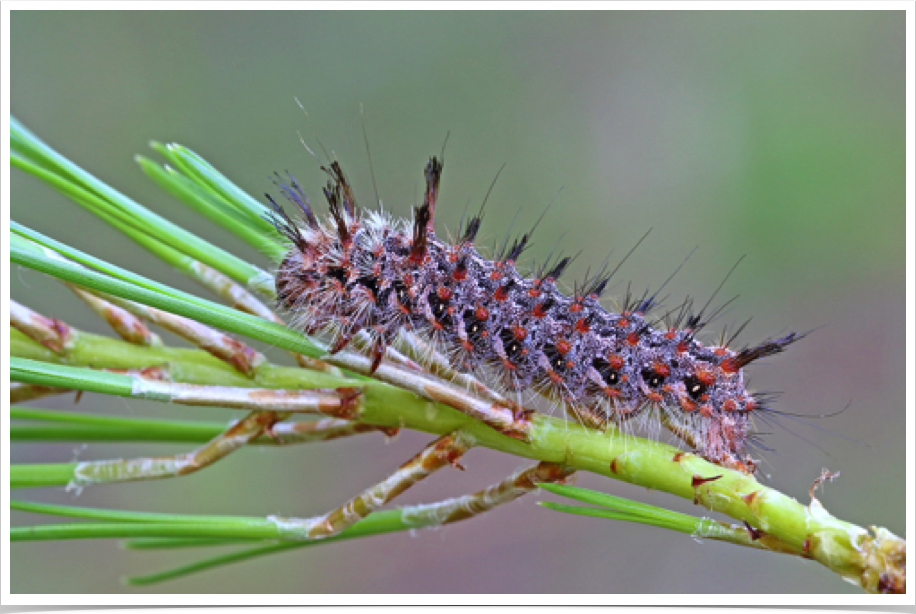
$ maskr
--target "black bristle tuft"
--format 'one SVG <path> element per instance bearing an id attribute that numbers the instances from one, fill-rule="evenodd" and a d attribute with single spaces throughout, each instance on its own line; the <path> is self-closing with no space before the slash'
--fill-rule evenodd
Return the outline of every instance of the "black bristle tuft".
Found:
<path id="1" fill-rule="evenodd" d="M 286 238 L 301 251 L 306 250 L 307 244 L 298 227 L 292 219 L 281 206 L 277 204 L 269 194 L 265 194 L 272 210 L 262 217 L 274 226 L 279 233 Z"/>
<path id="2" fill-rule="evenodd" d="M 430 221 L 431 211 L 429 204 L 426 203 L 420 207 L 414 209 L 413 241 L 410 254 L 410 258 L 412 262 L 420 263 L 424 260 L 427 250 L 428 226 Z"/>
<path id="3" fill-rule="evenodd" d="M 651 297 L 644 298 L 637 303 L 633 309 L 634 312 L 645 315 L 649 313 L 661 303 L 654 294 Z"/>
<path id="4" fill-rule="evenodd" d="M 351 187 L 339 163 L 335 161 L 328 167 L 321 167 L 330 177 L 329 187 L 334 186 L 334 190 L 338 197 L 338 201 L 343 208 L 344 212 L 351 218 L 356 218 L 356 201 Z"/>
<path id="5" fill-rule="evenodd" d="M 511 246 L 507 249 L 505 254 L 500 256 L 500 260 L 511 261 L 516 261 L 521 254 L 526 249 L 529 239 L 529 235 L 525 234 L 519 239 L 514 240 Z"/>
<path id="6" fill-rule="evenodd" d="M 558 279 L 565 271 L 571 261 L 571 257 L 564 257 L 553 266 L 544 276 L 546 278 Z"/>
<path id="7" fill-rule="evenodd" d="M 438 196 L 440 182 L 443 169 L 443 163 L 434 156 L 428 160 L 424 173 L 426 181 L 426 191 L 424 197 L 424 204 L 428 209 L 428 219 L 427 224 L 430 231 L 432 231 L 434 222 L 435 208 Z"/>
<path id="8" fill-rule="evenodd" d="M 286 199 L 293 204 L 297 206 L 302 213 L 305 222 L 314 229 L 318 228 L 318 221 L 311 208 L 309 201 L 301 187 L 293 176 L 286 170 L 288 184 L 284 182 L 283 178 L 277 172 L 272 179 L 273 183 L 280 189 Z"/>
<path id="9" fill-rule="evenodd" d="M 736 371 L 743 368 L 755 360 L 780 353 L 788 346 L 805 337 L 808 333 L 795 333 L 793 332 L 780 338 L 765 341 L 755 346 L 744 348 L 733 357 L 726 359 L 729 369 Z"/>
<path id="10" fill-rule="evenodd" d="M 481 218 L 477 216 L 473 216 L 468 222 L 467 226 L 460 235 L 459 243 L 473 243 L 480 229 L 481 222 Z"/>
<path id="11" fill-rule="evenodd" d="M 341 207 L 342 198 L 341 191 L 341 184 L 337 183 L 336 184 L 329 181 L 323 192 L 328 202 L 331 215 L 335 222 L 341 244 L 348 244 L 350 241 L 350 235 L 344 211 Z"/>
<path id="12" fill-rule="evenodd" d="M 596 282 L 589 293 L 599 297 L 602 295 L 610 281 L 610 277 L 608 276 Z"/>

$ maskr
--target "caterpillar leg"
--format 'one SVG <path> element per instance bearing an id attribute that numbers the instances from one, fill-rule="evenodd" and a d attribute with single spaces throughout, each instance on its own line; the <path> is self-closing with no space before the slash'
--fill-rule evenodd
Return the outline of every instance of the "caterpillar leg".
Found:
<path id="1" fill-rule="evenodd" d="M 460 433 L 453 433 L 441 437 L 425 448 L 387 478 L 341 506 L 321 516 L 305 519 L 272 517 L 268 518 L 299 539 L 314 539 L 327 537 L 337 534 L 383 506 L 399 494 L 446 465 L 450 464 L 460 468 L 457 461 L 471 446 L 470 441 Z"/>

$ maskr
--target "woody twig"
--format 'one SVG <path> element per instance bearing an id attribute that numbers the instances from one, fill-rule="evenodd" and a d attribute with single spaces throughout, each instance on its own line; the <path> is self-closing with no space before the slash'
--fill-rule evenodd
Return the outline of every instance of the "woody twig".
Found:
<path id="1" fill-rule="evenodd" d="M 266 362 L 266 358 L 259 352 L 247 345 L 231 337 L 193 320 L 154 308 L 116 297 L 93 292 L 98 296 L 136 316 L 158 325 L 189 341 L 211 354 L 227 362 L 239 371 L 251 378 L 257 368 Z"/>
<path id="2" fill-rule="evenodd" d="M 260 436 L 254 443 L 267 445 L 274 444 L 284 445 L 289 444 L 309 443 L 327 441 L 359 434 L 373 432 L 382 432 L 389 437 L 393 437 L 398 433 L 399 429 L 378 426 L 334 418 L 324 418 L 313 421 L 281 422 L 274 425 L 271 429 L 272 433 L 270 437 Z"/>
<path id="3" fill-rule="evenodd" d="M 237 387 L 200 385 L 164 382 L 135 377 L 130 396 L 184 405 L 205 406 L 217 406 L 227 408 L 296 413 L 321 414 L 351 420 L 359 416 L 361 390 L 354 387 L 331 389 L 293 390 L 245 388 Z"/>
<path id="4" fill-rule="evenodd" d="M 65 284 L 97 314 L 104 319 L 121 338 L 128 342 L 144 346 L 162 346 L 162 340 L 147 327 L 139 317 L 124 309 L 71 283 Z"/>
<path id="5" fill-rule="evenodd" d="M 405 523 L 416 528 L 448 524 L 476 516 L 536 490 L 540 482 L 563 482 L 573 474 L 576 470 L 554 463 L 542 462 L 514 474 L 501 482 L 475 493 L 454 498 L 432 504 L 408 506 L 401 509 L 401 516 Z"/>
<path id="6" fill-rule="evenodd" d="M 287 417 L 288 413 L 268 411 L 253 411 L 211 441 L 191 452 L 172 456 L 85 462 L 78 463 L 73 471 L 73 478 L 68 487 L 79 488 L 92 484 L 132 481 L 182 476 L 196 472 L 218 461 L 267 432 L 279 421 Z"/>
<path id="7" fill-rule="evenodd" d="M 73 332 L 67 324 L 59 320 L 45 317 L 15 301 L 10 300 L 10 324 L 24 334 L 58 354 L 63 354 L 73 341 Z"/>
<path id="8" fill-rule="evenodd" d="M 281 533 L 291 539 L 315 539 L 328 537 L 336 534 L 377 510 L 410 487 L 446 465 L 450 464 L 460 467 L 457 461 L 472 444 L 462 433 L 453 433 L 441 437 L 427 447 L 387 478 L 341 506 L 321 516 L 306 519 L 267 517 L 281 529 Z"/>
<path id="9" fill-rule="evenodd" d="M 11 382 L 10 387 L 10 403 L 14 404 L 32 400 L 49 396 L 73 392 L 73 390 L 69 389 L 40 385 L 15 382 Z"/>

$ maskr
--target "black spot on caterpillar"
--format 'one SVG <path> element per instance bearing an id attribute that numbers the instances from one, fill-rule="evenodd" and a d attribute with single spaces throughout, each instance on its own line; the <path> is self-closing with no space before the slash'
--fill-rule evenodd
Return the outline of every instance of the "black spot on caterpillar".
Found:
<path id="1" fill-rule="evenodd" d="M 360 210 L 339 163 L 323 168 L 330 178 L 323 191 L 329 205 L 330 217 L 320 221 L 295 180 L 277 182 L 286 198 L 300 210 L 296 221 L 268 196 L 273 212 L 269 217 L 290 247 L 275 276 L 278 304 L 304 332 L 328 337 L 331 354 L 342 350 L 360 330 L 371 335 L 372 369 L 377 368 L 386 348 L 403 332 L 420 334 L 434 342 L 456 371 L 481 375 L 510 391 L 532 390 L 563 401 L 584 422 L 599 426 L 610 422 L 624 426 L 635 417 L 660 421 L 712 462 L 753 472 L 756 463 L 743 451 L 749 443 L 750 415 L 764 408 L 765 399 L 747 391 L 743 369 L 755 360 L 778 353 L 805 335 L 793 333 L 738 350 L 700 342 L 695 335 L 715 316 L 702 309 L 695 313 L 686 301 L 667 327 L 657 328 L 646 316 L 656 306 L 656 295 L 627 300 L 619 313 L 607 310 L 599 301 L 613 272 L 596 274 L 568 297 L 555 284 L 571 261 L 566 257 L 543 265 L 528 278 L 517 272 L 515 262 L 527 245 L 529 234 L 502 248 L 492 260 L 481 255 L 473 244 L 480 227 L 480 217 L 471 217 L 455 242 L 439 240 L 433 227 L 443 163 L 434 156 L 426 164 L 424 200 L 411 221 L 390 218 L 385 212 Z"/>

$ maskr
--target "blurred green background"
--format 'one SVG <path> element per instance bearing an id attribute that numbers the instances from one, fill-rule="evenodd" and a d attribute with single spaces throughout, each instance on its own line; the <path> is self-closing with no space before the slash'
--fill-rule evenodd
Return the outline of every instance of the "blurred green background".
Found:
<path id="1" fill-rule="evenodd" d="M 16 12 L 11 16 L 11 110 L 30 129 L 83 167 L 155 210 L 265 266 L 263 258 L 169 199 L 142 174 L 132 159 L 151 139 L 179 142 L 193 148 L 256 196 L 270 188 L 269 174 L 289 168 L 317 201 L 322 175 L 298 137 L 338 153 L 365 205 L 374 199 L 360 121 L 366 121 L 379 193 L 386 207 L 404 216 L 419 197 L 423 164 L 451 130 L 437 226 L 454 230 L 467 201 L 476 208 L 500 165 L 508 163 L 489 201 L 484 239 L 502 237 L 513 215 L 530 225 L 560 187 L 566 187 L 536 234 L 532 257 L 543 256 L 558 238 L 569 253 L 582 250 L 568 281 L 604 259 L 611 247 L 621 256 L 650 226 L 654 231 L 616 277 L 639 289 L 661 283 L 695 245 L 700 249 L 669 287 L 673 305 L 689 294 L 705 300 L 734 262 L 748 254 L 720 297 L 742 296 L 709 335 L 753 315 L 743 340 L 750 343 L 789 329 L 824 327 L 780 356 L 752 368 L 752 383 L 759 389 L 784 391 L 779 408 L 808 416 L 846 410 L 811 427 L 788 420 L 768 438 L 767 481 L 802 501 L 823 466 L 843 474 L 820 498 L 840 518 L 905 533 L 904 189 L 904 12 L 384 12 Z M 377 537 L 296 551 L 140 590 L 122 587 L 118 577 L 151 572 L 206 552 L 129 552 L 110 542 L 12 544 L 12 592 L 306 592 L 352 593 L 655 592 L 857 592 L 819 565 L 643 527 L 549 512 L 527 498 L 477 519 L 435 531 Z M 95 487 L 78 494 L 55 490 L 18 493 L 29 498 L 91 506 L 200 513 L 310 515 L 325 511 L 385 476 L 431 438 L 404 432 L 387 446 L 380 435 L 284 449 L 246 449 L 200 474 L 175 480 Z M 17 171 L 12 174 L 13 219 L 145 275 L 195 292 L 196 287 L 36 180 Z M 446 471 L 404 495 L 407 504 L 479 490 L 524 464 L 519 459 L 476 449 L 466 459 L 467 472 Z M 107 333 L 107 328 L 61 285 L 30 271 L 13 269 L 12 294 L 17 300 L 84 329 Z M 60 462 L 180 452 L 183 445 L 14 445 L 13 462 Z M 223 409 L 178 410 L 156 404 L 88 394 L 76 410 L 228 420 Z M 578 484 L 701 515 L 690 502 L 584 474 Z M 71 396 L 35 405 L 72 408 Z M 18 513 L 18 523 L 43 520 Z"/>

